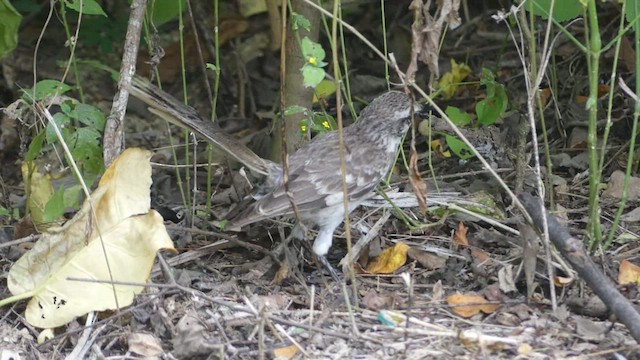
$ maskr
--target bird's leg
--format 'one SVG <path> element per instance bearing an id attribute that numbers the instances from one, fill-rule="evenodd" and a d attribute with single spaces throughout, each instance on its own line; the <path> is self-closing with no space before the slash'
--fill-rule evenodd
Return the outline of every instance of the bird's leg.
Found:
<path id="1" fill-rule="evenodd" d="M 342 282 L 341 278 L 337 272 L 333 267 L 328 261 L 326 257 L 327 256 L 316 255 L 316 256 L 318 260 L 329 272 L 331 276 L 337 285 L 338 284 Z"/>

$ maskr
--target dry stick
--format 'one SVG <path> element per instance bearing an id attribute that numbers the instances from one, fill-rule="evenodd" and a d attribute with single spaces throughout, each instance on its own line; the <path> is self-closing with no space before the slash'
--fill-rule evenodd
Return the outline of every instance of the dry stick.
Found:
<path id="1" fill-rule="evenodd" d="M 539 201 L 530 194 L 524 193 L 520 195 L 520 199 L 528 211 L 538 230 L 542 229 L 544 219 L 546 218 L 550 240 L 603 302 L 627 328 L 636 342 L 640 343 L 640 315 L 626 298 L 617 290 L 615 286 L 597 267 L 586 252 L 582 242 L 578 239 L 570 235 L 566 228 L 560 224 L 556 218 L 548 214 L 546 210 L 542 212 L 539 206 Z"/>
<path id="2" fill-rule="evenodd" d="M 129 89 L 132 78 L 135 72 L 140 39 L 141 29 L 146 8 L 147 0 L 133 0 L 131 6 L 131 13 L 126 34 L 122 62 L 118 84 L 118 90 L 114 98 L 113 105 L 106 122 L 104 137 L 103 154 L 105 165 L 108 166 L 120 153 L 124 148 L 124 118 L 128 101 Z"/>

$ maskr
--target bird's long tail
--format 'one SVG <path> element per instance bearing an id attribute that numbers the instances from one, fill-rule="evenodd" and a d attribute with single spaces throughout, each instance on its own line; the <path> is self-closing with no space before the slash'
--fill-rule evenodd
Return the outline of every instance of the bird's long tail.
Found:
<path id="1" fill-rule="evenodd" d="M 134 76 L 130 90 L 131 94 L 148 105 L 151 112 L 172 123 L 193 132 L 202 137 L 208 142 L 220 148 L 230 156 L 246 166 L 253 172 L 267 177 L 267 182 L 275 181 L 280 175 L 281 169 L 278 164 L 260 157 L 233 137 L 214 126 L 212 122 L 205 119 L 193 108 L 180 102 L 172 96 L 145 80 Z"/>

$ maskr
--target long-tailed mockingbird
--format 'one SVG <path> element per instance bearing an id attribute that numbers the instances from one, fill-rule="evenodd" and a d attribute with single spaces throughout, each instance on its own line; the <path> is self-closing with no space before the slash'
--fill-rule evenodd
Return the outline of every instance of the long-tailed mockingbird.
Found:
<path id="1" fill-rule="evenodd" d="M 335 275 L 333 268 L 329 265 L 325 257 L 332 243 L 333 232 L 345 219 L 338 132 L 330 132 L 316 137 L 288 158 L 288 182 L 285 190 L 281 166 L 260 157 L 228 135 L 215 128 L 210 121 L 203 119 L 194 109 L 183 104 L 154 86 L 136 78 L 130 92 L 150 106 L 152 112 L 171 122 L 195 132 L 219 147 L 254 172 L 266 176 L 266 194 L 231 219 L 226 228 L 233 230 L 261 220 L 281 216 L 294 215 L 287 189 L 295 202 L 299 217 L 304 224 L 318 226 L 318 234 L 313 245 L 313 251 L 320 261 Z M 361 112 L 358 121 L 344 129 L 345 178 L 350 212 L 371 194 L 374 188 L 390 170 L 402 138 L 410 126 L 410 116 L 422 107 L 414 102 L 405 93 L 390 90 L 376 98 Z M 297 237 L 302 237 L 305 233 L 298 231 Z"/>

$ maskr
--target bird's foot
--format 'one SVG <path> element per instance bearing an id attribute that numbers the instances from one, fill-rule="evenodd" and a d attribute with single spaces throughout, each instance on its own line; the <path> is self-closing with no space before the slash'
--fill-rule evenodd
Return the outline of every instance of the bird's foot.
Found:
<path id="1" fill-rule="evenodd" d="M 317 255 L 317 258 L 322 265 L 328 270 L 331 276 L 336 283 L 336 284 L 340 284 L 342 281 L 341 277 L 338 273 L 328 261 L 326 257 L 327 256 L 323 256 Z"/>

